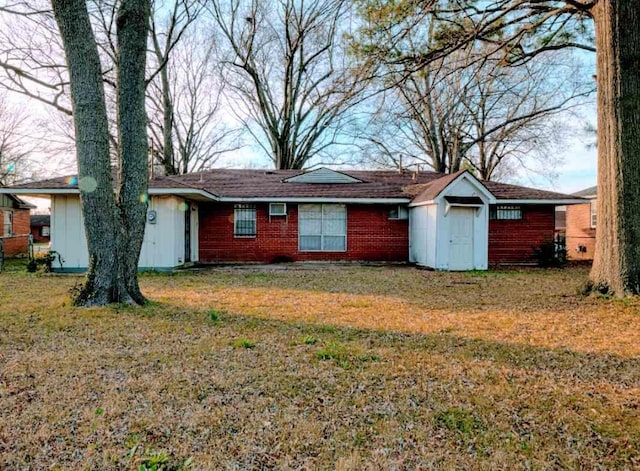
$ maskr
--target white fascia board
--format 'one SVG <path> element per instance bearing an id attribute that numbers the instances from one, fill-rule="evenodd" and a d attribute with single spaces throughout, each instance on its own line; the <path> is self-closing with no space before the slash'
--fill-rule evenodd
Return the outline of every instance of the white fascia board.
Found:
<path id="1" fill-rule="evenodd" d="M 0 194 L 43 195 L 72 194 L 79 194 L 80 192 L 77 188 L 61 189 L 56 189 L 36 188 L 32 189 L 20 188 L 13 189 L 9 187 L 0 188 Z M 174 195 L 178 196 L 187 195 L 197 195 L 215 201 L 220 199 L 216 196 L 201 189 L 190 189 L 164 188 L 160 189 L 154 188 L 149 188 L 148 193 L 151 195 Z"/>
<path id="2" fill-rule="evenodd" d="M 296 203 L 322 203 L 365 204 L 408 204 L 411 200 L 407 198 L 360 198 L 304 197 L 220 197 L 219 202 L 253 202 Z"/>
<path id="3" fill-rule="evenodd" d="M 436 204 L 436 201 L 434 200 L 428 200 L 430 201 L 426 201 L 417 203 L 411 203 L 410 202 L 409 207 L 416 207 L 430 205 Z"/>
<path id="4" fill-rule="evenodd" d="M 524 205 L 528 204 L 537 205 L 561 205 L 582 204 L 589 203 L 589 200 L 579 199 L 558 199 L 554 200 L 534 199 L 500 199 L 496 200 L 495 204 L 520 204 Z"/>
<path id="5" fill-rule="evenodd" d="M 79 194 L 79 190 L 74 188 L 66 189 L 34 189 L 20 188 L 18 189 L 14 188 L 7 187 L 3 188 L 0 188 L 0 194 L 30 195 L 44 195 L 67 194 Z"/>

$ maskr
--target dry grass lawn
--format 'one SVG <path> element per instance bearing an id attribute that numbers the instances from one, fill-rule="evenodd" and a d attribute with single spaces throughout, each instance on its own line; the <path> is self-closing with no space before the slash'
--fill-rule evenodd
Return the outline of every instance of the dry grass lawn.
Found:
<path id="1" fill-rule="evenodd" d="M 238 470 L 269 469 L 407 470 L 422 469 L 638 469 L 640 465 L 640 299 L 612 300 L 576 295 L 576 287 L 587 274 L 585 269 L 446 274 L 401 267 L 300 267 L 292 269 L 219 269 L 142 277 L 143 290 L 154 302 L 147 307 L 72 308 L 67 293 L 79 278 L 68 276 L 27 275 L 21 271 L 0 274 L 0 470 L 92 469 Z"/>

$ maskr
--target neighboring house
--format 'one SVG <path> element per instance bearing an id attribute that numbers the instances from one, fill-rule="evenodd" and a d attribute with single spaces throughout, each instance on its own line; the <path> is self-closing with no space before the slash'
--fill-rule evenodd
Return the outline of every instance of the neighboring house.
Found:
<path id="1" fill-rule="evenodd" d="M 36 207 L 11 194 L 4 194 L 0 193 L 0 239 L 2 243 L 3 252 L 5 257 L 11 257 L 28 253 L 28 244 L 30 229 L 30 210 Z M 0 191 L 4 189 L 0 187 Z"/>
<path id="2" fill-rule="evenodd" d="M 50 240 L 50 215 L 35 214 L 31 216 L 30 232 L 33 238 L 34 242 L 41 243 L 48 243 Z"/>
<path id="3" fill-rule="evenodd" d="M 379 261 L 410 262 L 440 270 L 484 270 L 495 264 L 532 263 L 533 247 L 553 239 L 555 206 L 580 203 L 582 199 L 562 194 L 492 182 L 481 182 L 467 171 L 446 175 L 430 172 L 416 173 L 391 171 L 337 171 L 322 168 L 312 171 L 218 170 L 152 179 L 149 186 L 149 209 L 139 267 L 149 269 L 170 269 L 191 262 L 207 263 L 301 261 Z M 66 270 L 82 270 L 88 266 L 87 251 L 76 177 L 67 177 L 4 188 L 0 192 L 51 197 L 51 247 L 61 255 Z"/>
<path id="4" fill-rule="evenodd" d="M 566 245 L 568 258 L 572 260 L 593 260 L 595 248 L 597 217 L 597 187 L 594 186 L 578 192 L 573 195 L 588 200 L 582 204 L 573 205 L 567 207 L 566 216 Z"/>

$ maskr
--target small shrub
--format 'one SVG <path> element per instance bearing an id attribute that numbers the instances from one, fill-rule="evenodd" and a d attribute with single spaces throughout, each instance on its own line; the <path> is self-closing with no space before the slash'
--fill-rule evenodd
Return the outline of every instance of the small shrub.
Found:
<path id="1" fill-rule="evenodd" d="M 539 246 L 532 247 L 533 256 L 539 267 L 558 267 L 563 266 L 566 262 L 566 248 L 558 246 L 554 240 L 543 241 Z"/>
<path id="2" fill-rule="evenodd" d="M 341 360 L 347 358 L 346 348 L 341 344 L 334 342 L 329 342 L 326 347 L 320 350 L 316 353 L 316 357 L 320 360 Z"/>
<path id="3" fill-rule="evenodd" d="M 212 309 L 208 312 L 208 316 L 211 322 L 214 323 L 218 322 L 222 319 L 221 318 L 222 313 Z"/>
<path id="4" fill-rule="evenodd" d="M 293 259 L 289 256 L 285 255 L 278 255 L 272 258 L 271 263 L 274 264 L 293 263 Z"/>
<path id="5" fill-rule="evenodd" d="M 255 348 L 256 344 L 250 340 L 245 338 L 239 338 L 241 339 L 237 339 L 232 342 L 232 347 L 235 348 L 240 348 L 251 349 Z"/>
<path id="6" fill-rule="evenodd" d="M 302 340 L 302 343 L 306 345 L 315 345 L 318 341 L 318 339 L 313 336 L 307 335 L 309 336 L 305 336 Z"/>
<path id="7" fill-rule="evenodd" d="M 469 435 L 476 432 L 485 430 L 486 426 L 482 420 L 469 411 L 458 407 L 452 407 L 438 412 L 435 417 L 435 422 L 437 426 L 445 428 L 451 431 L 459 433 L 463 435 Z"/>
<path id="8" fill-rule="evenodd" d="M 146 452 L 144 456 L 139 460 L 140 464 L 137 471 L 186 471 L 192 468 L 193 464 L 193 459 L 191 456 L 182 462 L 176 462 L 175 460 L 171 460 L 166 451 L 155 451 L 151 452 Z"/>
<path id="9" fill-rule="evenodd" d="M 38 268 L 38 264 L 36 260 L 37 259 L 30 259 L 27 264 L 26 266 L 27 272 L 31 273 L 35 273 L 36 272 Z"/>
<path id="10" fill-rule="evenodd" d="M 54 251 L 49 251 L 46 255 L 40 256 L 30 258 L 26 266 L 28 272 L 33 273 L 37 271 L 41 266 L 44 273 L 48 273 L 52 272 L 53 264 L 57 259 L 62 269 L 63 260 L 58 252 Z"/>

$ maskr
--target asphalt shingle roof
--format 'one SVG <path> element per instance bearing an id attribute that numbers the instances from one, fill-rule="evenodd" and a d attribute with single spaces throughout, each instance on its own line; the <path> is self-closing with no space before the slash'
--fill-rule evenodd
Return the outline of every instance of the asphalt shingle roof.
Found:
<path id="1" fill-rule="evenodd" d="M 175 176 L 166 176 L 156 177 L 150 181 L 150 188 L 159 189 L 201 189 L 219 197 L 232 198 L 270 197 L 305 198 L 313 197 L 350 198 L 416 198 L 416 202 L 433 199 L 437 195 L 462 172 L 450 175 L 446 175 L 434 172 L 422 172 L 416 175 L 409 171 L 402 172 L 387 170 L 349 170 L 341 172 L 363 181 L 359 183 L 339 184 L 294 183 L 282 181 L 288 178 L 300 174 L 299 170 L 216 169 L 207 171 Z M 577 199 L 575 195 L 570 195 L 514 185 L 488 181 L 481 183 L 499 200 L 558 200 Z M 13 189 L 77 189 L 77 179 L 73 176 L 69 176 L 12 186 Z"/>

